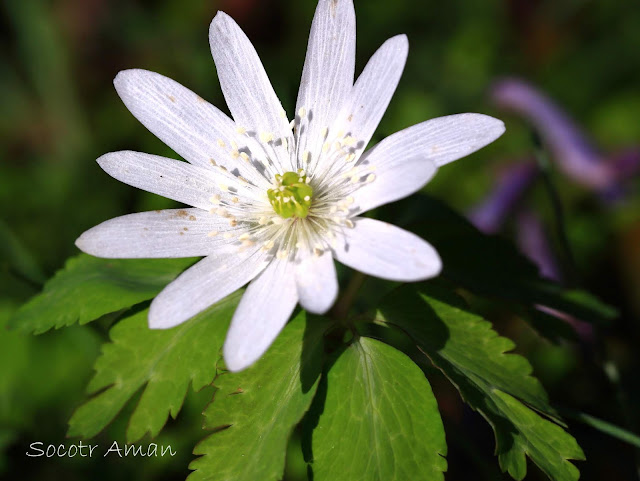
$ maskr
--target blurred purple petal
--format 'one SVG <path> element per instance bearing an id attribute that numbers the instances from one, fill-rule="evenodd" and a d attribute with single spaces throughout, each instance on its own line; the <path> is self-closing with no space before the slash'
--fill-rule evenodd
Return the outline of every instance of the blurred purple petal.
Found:
<path id="1" fill-rule="evenodd" d="M 587 187 L 598 190 L 605 190 L 611 187 L 617 180 L 614 170 L 605 162 L 603 157 L 587 137 L 562 109 L 557 106 L 553 101 L 533 86 L 519 79 L 509 78 L 497 82 L 492 89 L 491 96 L 494 103 L 501 108 L 515 112 L 523 116 L 534 126 L 562 170 L 575 181 Z"/>
<path id="2" fill-rule="evenodd" d="M 542 276 L 558 282 L 562 282 L 562 275 L 543 225 L 539 218 L 529 210 L 522 210 L 517 217 L 517 242 L 521 252 L 537 265 Z M 536 309 L 564 320 L 572 325 L 581 340 L 591 342 L 595 336 L 591 325 L 559 311 L 537 304 Z"/>
<path id="3" fill-rule="evenodd" d="M 511 166 L 503 173 L 489 196 L 469 213 L 468 218 L 478 229 L 487 234 L 492 234 L 498 232 L 508 216 L 516 207 L 528 189 L 536 179 L 539 171 L 537 166 L 532 160 Z"/>
<path id="4" fill-rule="evenodd" d="M 527 210 L 522 210 L 517 217 L 517 232 L 516 239 L 522 253 L 524 254 L 537 265 L 542 276 L 555 281 L 561 281 L 562 277 L 558 267 L 557 262 L 543 226 L 541 222 L 535 214 Z"/>

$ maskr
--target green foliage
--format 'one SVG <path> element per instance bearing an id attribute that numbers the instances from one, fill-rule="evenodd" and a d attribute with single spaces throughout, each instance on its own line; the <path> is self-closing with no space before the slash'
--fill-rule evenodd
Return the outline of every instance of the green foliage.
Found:
<path id="1" fill-rule="evenodd" d="M 546 394 L 538 381 L 531 376 L 532 368 L 524 357 L 506 353 L 514 347 L 513 342 L 496 334 L 489 323 L 464 309 L 464 303 L 452 293 L 432 284 L 422 284 L 419 289 L 409 286 L 399 289 L 380 309 L 377 322 L 398 327 L 410 337 L 416 348 L 412 353 L 417 362 L 425 362 L 424 355 L 451 380 L 470 406 L 481 413 L 493 427 L 496 437 L 496 448 L 501 468 L 520 481 L 526 474 L 526 454 L 554 481 L 577 480 L 579 471 L 566 460 L 571 459 L 584 459 L 584 455 L 573 438 L 557 425 L 534 412 L 532 408 L 557 420 L 557 413 L 548 403 Z"/>
<path id="2" fill-rule="evenodd" d="M 240 296 L 240 291 L 179 326 L 168 330 L 149 330 L 147 323 L 148 310 L 141 311 L 121 321 L 112 328 L 110 334 L 112 342 L 104 345 L 101 356 L 95 364 L 96 373 L 88 387 L 89 393 L 97 393 L 94 397 L 78 408 L 69 422 L 69 436 L 91 437 L 97 434 L 111 421 L 138 389 L 146 386 L 130 419 L 126 434 L 128 442 L 134 442 L 148 433 L 153 437 L 162 429 L 169 415 L 175 418 L 180 410 L 189 385 L 198 390 L 210 384 L 214 379 L 225 333 Z"/>
<path id="3" fill-rule="evenodd" d="M 193 259 L 103 259 L 81 254 L 68 260 L 64 268 L 46 283 L 43 291 L 21 307 L 10 321 L 10 326 L 26 332 L 42 333 L 52 328 L 58 328 L 76 323 L 85 324 L 107 314 L 115 312 L 152 298 L 165 286 L 193 263 Z"/>
<path id="4" fill-rule="evenodd" d="M 327 324 L 317 319 L 309 318 L 302 312 L 288 324 L 262 359 L 245 371 L 238 373 L 223 372 L 214 382 L 217 389 L 214 400 L 205 412 L 205 428 L 216 431 L 196 446 L 194 454 L 204 455 L 189 466 L 196 470 L 189 477 L 189 481 L 220 480 L 236 481 L 273 480 L 281 479 L 284 470 L 286 447 L 292 431 L 309 407 L 317 388 L 322 367 L 323 351 L 323 335 Z"/>
<path id="5" fill-rule="evenodd" d="M 559 426 L 541 417 L 516 399 L 497 389 L 483 402 L 488 405 L 494 404 L 485 414 L 494 427 L 497 441 L 497 451 L 501 468 L 517 480 L 523 479 L 527 472 L 525 455 L 529 456 L 540 469 L 554 481 L 577 481 L 581 473 L 567 460 L 585 460 L 584 453 L 575 440 Z"/>
<path id="6" fill-rule="evenodd" d="M 346 479 L 350 480 L 443 480 L 447 465 L 445 457 L 447 450 L 442 422 L 430 386 L 423 373 L 406 355 L 387 345 L 373 339 L 358 338 L 340 354 L 327 371 L 324 397 L 319 395 L 310 414 L 309 429 L 313 428 L 309 455 L 315 481 Z"/>

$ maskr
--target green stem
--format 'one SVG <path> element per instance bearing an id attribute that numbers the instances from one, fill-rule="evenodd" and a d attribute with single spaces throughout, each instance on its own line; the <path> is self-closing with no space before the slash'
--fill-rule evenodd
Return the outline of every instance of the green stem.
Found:
<path id="1" fill-rule="evenodd" d="M 361 272 L 355 271 L 351 278 L 349 283 L 339 299 L 334 306 L 331 312 L 331 317 L 340 320 L 345 320 L 347 317 L 359 290 L 363 284 L 367 276 Z"/>
<path id="2" fill-rule="evenodd" d="M 575 284 L 578 277 L 578 272 L 577 265 L 568 238 L 566 231 L 566 225 L 563 206 L 558 192 L 552 180 L 550 162 L 547 154 L 538 138 L 534 134 L 534 142 L 536 146 L 535 158 L 541 172 L 543 181 L 549 197 L 554 215 L 554 221 L 557 238 L 559 240 L 566 267 L 565 271 L 568 275 L 571 284 Z"/>

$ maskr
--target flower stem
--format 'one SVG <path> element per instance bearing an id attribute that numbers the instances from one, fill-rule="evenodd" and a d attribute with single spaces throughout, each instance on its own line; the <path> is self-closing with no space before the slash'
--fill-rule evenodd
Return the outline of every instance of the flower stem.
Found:
<path id="1" fill-rule="evenodd" d="M 536 145 L 536 152 L 535 157 L 541 172 L 543 181 L 549 197 L 554 215 L 555 227 L 556 233 L 562 249 L 567 276 L 571 283 L 576 284 L 578 273 L 577 265 L 566 232 L 564 212 L 559 194 L 552 180 L 550 162 L 547 153 L 545 152 L 539 139 L 534 134 L 534 142 Z"/>
<path id="2" fill-rule="evenodd" d="M 344 291 L 334 306 L 331 312 L 331 317 L 340 320 L 345 320 L 347 317 L 358 292 L 367 276 L 361 272 L 355 271 L 351 278 L 349 283 Z"/>

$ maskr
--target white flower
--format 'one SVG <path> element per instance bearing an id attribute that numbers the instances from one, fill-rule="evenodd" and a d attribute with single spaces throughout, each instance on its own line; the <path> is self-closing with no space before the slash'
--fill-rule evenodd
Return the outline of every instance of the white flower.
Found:
<path id="1" fill-rule="evenodd" d="M 121 71 L 113 83 L 126 106 L 146 127 L 189 163 L 128 150 L 100 156 L 98 163 L 111 176 L 130 185 L 188 204 L 194 208 L 132 214 L 109 220 L 82 234 L 75 244 L 86 253 L 106 258 L 205 257 L 166 287 L 152 302 L 148 320 L 151 328 L 169 328 L 183 322 L 250 282 L 236 311 L 224 345 L 224 357 L 230 371 L 245 369 L 262 355 L 286 323 L 297 303 L 314 314 L 327 312 L 339 292 L 333 259 L 370 275 L 398 281 L 417 281 L 438 275 L 442 265 L 438 255 L 428 243 L 413 234 L 389 224 L 360 216 L 363 212 L 410 195 L 421 188 L 441 166 L 485 146 L 504 133 L 501 121 L 479 114 L 461 114 L 430 120 L 392 135 L 363 154 L 397 86 L 407 57 L 408 43 L 404 34 L 388 39 L 373 56 L 354 85 L 355 17 L 352 0 L 320 0 L 312 25 L 294 120 L 290 123 L 248 38 L 231 18 L 220 11 L 210 25 L 209 39 L 222 90 L 234 120 L 180 84 L 153 72 L 138 70 Z"/>

